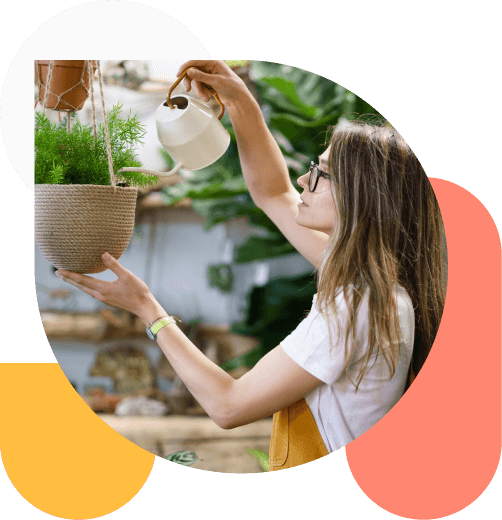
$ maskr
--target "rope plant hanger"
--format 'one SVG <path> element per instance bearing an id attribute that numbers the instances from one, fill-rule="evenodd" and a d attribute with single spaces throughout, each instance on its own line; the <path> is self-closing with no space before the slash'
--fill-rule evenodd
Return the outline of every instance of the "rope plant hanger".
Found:
<path id="1" fill-rule="evenodd" d="M 98 138 L 93 78 L 93 68 L 97 68 L 104 122 L 104 131 L 106 142 L 106 149 L 111 185 L 72 184 L 35 184 L 35 238 L 43 254 L 56 268 L 89 274 L 102 272 L 106 269 L 100 257 L 106 251 L 117 259 L 122 255 L 130 241 L 134 228 L 137 188 L 117 186 L 116 176 L 114 170 L 110 138 L 104 98 L 102 73 L 99 60 L 84 60 L 82 64 L 80 79 L 76 84 L 82 86 L 91 98 L 94 139 Z M 57 103 L 53 99 L 50 104 L 55 106 L 62 105 L 61 100 L 65 99 L 65 108 L 56 109 L 68 112 L 68 132 L 71 133 L 71 113 L 81 108 L 83 104 L 75 106 L 68 103 L 68 98 L 64 96 L 74 89 L 75 85 L 58 93 L 51 90 L 55 66 L 54 60 L 50 60 L 48 65 L 47 80 L 43 86 L 41 72 L 38 68 L 39 88 L 44 87 L 43 110 L 47 111 L 49 95 L 55 96 Z M 89 88 L 85 85 L 87 76 L 89 80 Z"/>
<path id="2" fill-rule="evenodd" d="M 40 64 L 37 60 L 38 74 L 38 89 L 45 88 L 43 107 L 46 115 L 47 107 L 47 95 L 49 93 L 57 98 L 56 108 L 60 106 L 65 95 L 78 87 L 83 88 L 89 97 L 89 91 L 87 88 L 85 80 L 85 73 L 88 72 L 90 80 L 92 109 L 92 119 L 94 131 L 94 139 L 98 139 L 96 123 L 96 106 L 94 100 L 94 87 L 92 65 L 93 60 L 84 60 L 84 65 L 82 68 L 82 74 L 79 82 L 74 84 L 67 90 L 60 94 L 50 91 L 52 72 L 54 68 L 54 60 L 50 60 L 46 84 L 45 86 L 42 83 L 42 77 L 40 69 Z M 103 78 L 101 74 L 101 65 L 100 60 L 96 60 L 97 70 L 98 68 L 99 87 L 101 94 L 101 103 L 103 107 L 103 115 L 105 127 L 106 145 L 106 150 L 108 157 L 108 167 L 110 171 L 110 185 L 116 187 L 117 183 L 113 168 L 112 150 L 110 142 L 110 135 L 108 129 L 108 122 L 106 118 L 105 99 L 103 93 Z M 69 99 L 65 98 L 64 103 L 70 108 L 58 108 L 57 110 L 74 113 L 78 111 L 78 107 L 72 106 Z M 71 133 L 71 117 L 68 113 L 68 133 Z"/>

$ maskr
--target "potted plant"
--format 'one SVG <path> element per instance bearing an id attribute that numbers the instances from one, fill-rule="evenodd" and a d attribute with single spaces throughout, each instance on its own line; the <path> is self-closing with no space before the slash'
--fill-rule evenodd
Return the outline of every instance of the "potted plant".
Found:
<path id="1" fill-rule="evenodd" d="M 91 78 L 89 64 L 89 60 L 35 60 L 35 76 L 39 88 L 38 101 L 47 108 L 58 110 L 69 111 L 75 112 L 81 109 L 89 95 L 89 90 Z M 95 60 L 92 60 L 92 75 L 97 68 Z M 47 100 L 45 98 L 47 91 Z"/>
<path id="2" fill-rule="evenodd" d="M 105 118 L 105 122 L 99 125 L 84 125 L 71 113 L 59 124 L 50 121 L 43 112 L 36 112 L 35 119 L 35 238 L 44 256 L 58 269 L 64 269 L 80 273 L 98 273 L 106 269 L 100 257 L 103 253 L 108 252 L 117 259 L 121 256 L 129 243 L 134 228 L 137 188 L 157 184 L 158 178 L 137 172 L 117 173 L 120 168 L 128 166 L 142 166 L 136 157 L 136 147 L 146 132 L 137 115 L 121 118 L 122 104 L 116 104 Z M 72 124 L 68 124 L 67 117 Z"/>

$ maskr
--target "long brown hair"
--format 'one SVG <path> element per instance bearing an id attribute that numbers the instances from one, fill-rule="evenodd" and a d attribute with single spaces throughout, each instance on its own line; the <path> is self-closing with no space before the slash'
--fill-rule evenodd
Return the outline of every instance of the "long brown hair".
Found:
<path id="1" fill-rule="evenodd" d="M 394 293 L 397 283 L 409 293 L 415 312 L 415 339 L 411 367 L 415 375 L 420 371 L 429 353 L 438 330 L 444 306 L 446 291 L 446 245 L 440 209 L 431 185 L 420 163 L 410 148 L 396 130 L 387 124 L 369 124 L 363 121 L 347 123 L 333 129 L 330 140 L 329 171 L 332 175 L 331 184 L 337 212 L 335 231 L 331 234 L 318 274 L 318 304 L 325 317 L 332 313 L 336 316 L 335 296 L 342 291 L 349 313 L 345 334 L 345 371 L 357 388 L 368 369 L 369 359 L 383 355 L 392 377 L 395 372 L 402 341 Z M 368 294 L 368 347 L 360 361 L 360 370 L 354 383 L 348 371 L 356 336 L 357 314 L 365 293 Z"/>

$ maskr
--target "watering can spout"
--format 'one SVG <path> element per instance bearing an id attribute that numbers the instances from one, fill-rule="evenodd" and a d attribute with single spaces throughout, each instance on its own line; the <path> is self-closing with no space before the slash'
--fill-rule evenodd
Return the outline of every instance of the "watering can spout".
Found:
<path id="1" fill-rule="evenodd" d="M 117 173 L 128 172 L 138 172 L 156 176 L 161 177 L 165 177 L 170 176 L 177 173 L 182 166 L 179 162 L 172 170 L 165 172 L 160 172 L 148 169 L 132 167 L 125 167 L 120 169 Z"/>

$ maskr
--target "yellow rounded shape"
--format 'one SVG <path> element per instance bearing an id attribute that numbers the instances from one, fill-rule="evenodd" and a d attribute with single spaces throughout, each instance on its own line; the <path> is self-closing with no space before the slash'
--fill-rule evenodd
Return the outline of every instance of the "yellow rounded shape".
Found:
<path id="1" fill-rule="evenodd" d="M 40 510 L 57 517 L 88 519 L 106 515 L 120 508 L 135 496 L 145 483 L 152 469 L 155 457 L 124 438 L 107 425 L 90 409 L 73 388 L 57 363 L 18 363 L 14 364 L 0 364 L 0 414 L 2 421 L 0 432 L 1 457 L 7 473 L 13 485 L 24 498 Z"/>

